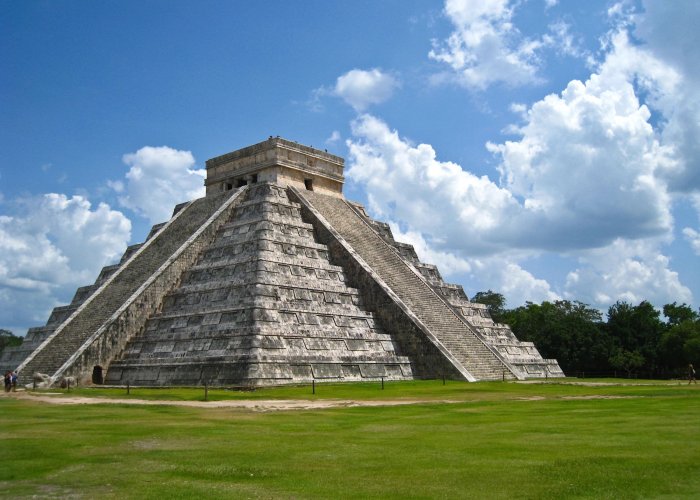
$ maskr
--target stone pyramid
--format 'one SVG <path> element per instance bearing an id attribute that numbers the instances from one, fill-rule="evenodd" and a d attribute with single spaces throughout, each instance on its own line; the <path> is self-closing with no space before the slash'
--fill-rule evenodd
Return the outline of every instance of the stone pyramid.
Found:
<path id="1" fill-rule="evenodd" d="M 391 380 L 445 377 L 472 381 L 564 376 L 555 360 L 544 360 L 532 343 L 519 342 L 508 326 L 494 323 L 483 305 L 470 302 L 460 286 L 444 283 L 436 267 L 420 262 L 412 246 L 395 241 L 387 224 L 372 220 L 361 206 L 343 199 L 343 158 L 279 138 L 272 139 L 207 161 L 206 197 L 177 206 L 169 222 L 155 226 L 144 243 L 129 247 L 118 265 L 105 267 L 93 285 L 79 289 L 70 305 L 55 309 L 45 327 L 30 329 L 23 345 L 5 352 L 0 364 L 26 374 L 47 373 L 54 383 L 69 375 L 92 383 L 144 385 L 194 385 L 249 386 L 308 382 L 312 380 Z"/>

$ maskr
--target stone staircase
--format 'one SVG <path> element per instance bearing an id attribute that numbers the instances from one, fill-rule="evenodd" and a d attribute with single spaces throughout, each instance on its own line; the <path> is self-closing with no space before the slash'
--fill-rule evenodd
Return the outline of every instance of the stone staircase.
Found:
<path id="1" fill-rule="evenodd" d="M 260 183 L 249 186 L 244 200 L 240 202 L 212 241 L 183 275 L 179 285 L 165 296 L 160 310 L 149 317 L 144 329 L 130 340 L 118 357 L 111 362 L 106 377 L 107 384 L 156 385 L 199 385 L 248 386 L 308 382 L 312 380 L 403 380 L 412 378 L 410 359 L 396 354 L 391 336 L 376 325 L 373 314 L 364 309 L 359 291 L 347 285 L 343 269 L 329 261 L 328 247 L 316 241 L 312 225 L 302 221 L 299 204 L 289 201 L 285 188 L 274 184 Z"/>
<path id="2" fill-rule="evenodd" d="M 5 348 L 0 356 L 0 372 L 4 373 L 8 370 L 14 370 L 61 325 L 64 321 L 70 317 L 82 304 L 91 295 L 122 265 L 144 244 L 138 243 L 127 247 L 118 263 L 104 266 L 93 284 L 79 287 L 71 300 L 70 304 L 55 307 L 45 325 L 29 328 L 21 345 Z M 164 223 L 153 226 L 149 234 L 148 239 L 157 233 L 159 229 L 163 227 Z"/>
<path id="3" fill-rule="evenodd" d="M 131 249 L 132 254 L 102 286 L 88 297 L 74 313 L 64 322 L 18 367 L 16 371 L 30 374 L 36 372 L 46 373 L 53 376 L 75 355 L 87 340 L 113 317 L 133 294 L 193 235 L 232 194 L 231 192 L 195 200 L 181 208 L 159 233 L 150 236 L 148 242 L 142 246 Z"/>
<path id="4" fill-rule="evenodd" d="M 340 198 L 327 196 L 312 192 L 294 190 L 298 196 L 307 200 L 326 220 L 330 225 L 379 276 L 399 298 L 419 319 L 434 336 L 441 345 L 449 351 L 469 374 L 478 380 L 495 380 L 516 378 L 507 366 L 452 310 L 415 271 L 410 268 L 394 249 L 388 245 L 384 241 L 347 202 Z"/>
<path id="5" fill-rule="evenodd" d="M 544 359 L 532 342 L 523 342 L 518 339 L 508 325 L 494 322 L 484 304 L 470 302 L 461 285 L 445 283 L 437 267 L 420 261 L 412 245 L 396 241 L 388 224 L 371 219 L 360 205 L 351 204 L 381 237 L 384 241 L 395 249 L 402 259 L 415 268 L 432 288 L 452 309 L 460 318 L 479 334 L 480 338 L 494 350 L 506 361 L 512 372 L 523 378 L 544 378 L 565 376 L 555 359 Z"/>

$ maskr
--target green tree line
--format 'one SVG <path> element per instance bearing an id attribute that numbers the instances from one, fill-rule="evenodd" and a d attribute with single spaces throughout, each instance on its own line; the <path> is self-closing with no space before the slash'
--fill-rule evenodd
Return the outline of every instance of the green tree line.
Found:
<path id="1" fill-rule="evenodd" d="M 0 355 L 5 347 L 16 346 L 22 344 L 23 338 L 15 335 L 10 331 L 3 329 L 0 329 Z"/>
<path id="2" fill-rule="evenodd" d="M 635 306 L 620 300 L 608 308 L 605 322 L 600 311 L 579 301 L 558 300 L 553 302 L 545 301 L 540 304 L 530 302 L 513 309 L 506 309 L 503 294 L 490 291 L 476 293 L 472 300 L 486 305 L 494 321 L 508 324 L 520 341 L 533 341 L 543 357 L 557 359 L 561 368 L 569 376 L 619 373 L 628 376 L 640 374 L 653 377 L 684 377 L 689 363 L 700 365 L 700 314 L 686 304 L 665 304 L 660 312 L 646 300 Z M 7 330 L 0 330 L 0 353 L 7 346 L 22 344 L 22 338 Z"/>
<path id="3" fill-rule="evenodd" d="M 620 300 L 608 308 L 605 320 L 599 310 L 579 301 L 558 300 L 553 302 L 545 301 L 540 304 L 529 302 L 522 306 L 512 309 L 506 309 L 503 294 L 489 291 L 476 293 L 472 300 L 486 305 L 494 321 L 508 324 L 520 341 L 533 341 L 543 357 L 557 359 L 562 370 L 569 376 L 617 373 L 622 376 L 681 377 L 686 376 L 688 364 L 700 364 L 700 314 L 686 304 L 665 304 L 660 312 L 647 300 L 635 305 Z"/>

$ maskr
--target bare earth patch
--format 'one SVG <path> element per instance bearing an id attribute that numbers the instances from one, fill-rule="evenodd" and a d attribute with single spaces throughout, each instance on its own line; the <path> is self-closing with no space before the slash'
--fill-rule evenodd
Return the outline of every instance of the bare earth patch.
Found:
<path id="1" fill-rule="evenodd" d="M 403 399 L 397 400 L 261 400 L 188 401 L 164 400 L 149 400 L 130 398 L 108 398 L 72 396 L 58 393 L 40 393 L 18 392 L 9 397 L 37 401 L 52 404 L 68 405 L 113 404 L 192 407 L 201 408 L 227 408 L 248 410 L 258 412 L 300 410 L 312 410 L 336 408 L 393 406 L 421 404 L 449 404 L 464 403 L 469 401 L 454 400 Z M 600 395 L 582 395 L 580 396 L 561 396 L 550 399 L 582 400 L 595 399 L 623 399 L 634 398 L 639 396 Z M 530 396 L 513 398 L 522 401 L 541 401 L 549 398 L 542 396 Z"/>
<path id="2" fill-rule="evenodd" d="M 463 402 L 454 400 L 426 400 L 414 399 L 392 400 L 258 400 L 193 401 L 153 400 L 133 399 L 97 398 L 70 396 L 57 393 L 38 393 L 19 392 L 12 394 L 12 397 L 54 404 L 119 404 L 192 407 L 203 408 L 236 408 L 257 411 L 304 410 L 323 409 L 343 407 L 365 407 L 392 406 L 416 404 L 446 404 Z"/>
<path id="3" fill-rule="evenodd" d="M 613 382 L 595 381 L 560 379 L 554 383 L 552 380 L 538 380 L 532 380 L 518 381 L 517 384 L 555 384 L 590 387 L 599 387 L 620 386 L 624 387 L 657 386 L 673 386 L 678 385 L 681 381 L 675 380 L 640 382 L 621 382 L 617 381 Z"/>

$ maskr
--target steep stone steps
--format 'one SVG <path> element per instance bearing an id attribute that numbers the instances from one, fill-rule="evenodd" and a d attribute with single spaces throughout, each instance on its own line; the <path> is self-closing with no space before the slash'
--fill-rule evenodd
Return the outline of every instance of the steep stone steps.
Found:
<path id="1" fill-rule="evenodd" d="M 409 358 L 397 354 L 391 337 L 377 326 L 373 312 L 364 309 L 359 291 L 346 283 L 343 268 L 329 263 L 330 253 L 326 245 L 317 241 L 313 226 L 302 221 L 300 204 L 288 202 L 285 187 L 261 183 L 249 187 L 247 198 L 237 205 L 231 217 L 183 276 L 179 285 L 166 296 L 158 313 L 151 315 L 142 332 L 129 342 L 119 357 L 111 362 L 106 377 L 108 383 L 157 384 L 169 383 L 196 384 L 236 384 L 255 385 L 260 383 L 306 381 L 313 379 L 360 380 L 380 377 L 411 378 L 411 364 Z"/>
<path id="2" fill-rule="evenodd" d="M 449 284 L 444 282 L 436 266 L 420 262 L 412 245 L 395 241 L 389 225 L 370 219 L 361 207 L 353 205 L 360 213 L 365 221 L 369 223 L 387 243 L 395 249 L 403 259 L 415 267 L 435 291 L 447 302 L 463 321 L 479 334 L 481 339 L 504 359 L 513 373 L 525 378 L 544 378 L 550 376 L 565 376 L 556 361 L 543 358 L 532 343 L 520 342 L 515 336 L 508 325 L 494 323 L 484 304 L 470 302 L 461 285 Z"/>
<path id="3" fill-rule="evenodd" d="M 127 262 L 98 290 L 82 305 L 72 318 L 46 340 L 18 369 L 25 373 L 41 372 L 53 375 L 78 349 L 88 338 L 102 326 L 147 279 L 165 263 L 216 210 L 232 193 L 198 199 L 182 208 L 163 230 L 151 237 L 146 245 Z"/>
<path id="4" fill-rule="evenodd" d="M 472 376 L 482 380 L 495 380 L 503 377 L 514 378 L 510 372 L 500 360 L 422 279 L 416 275 L 399 256 L 343 199 L 321 195 L 307 190 L 301 193 L 311 204 L 416 315 L 443 346 L 447 348 Z"/>

